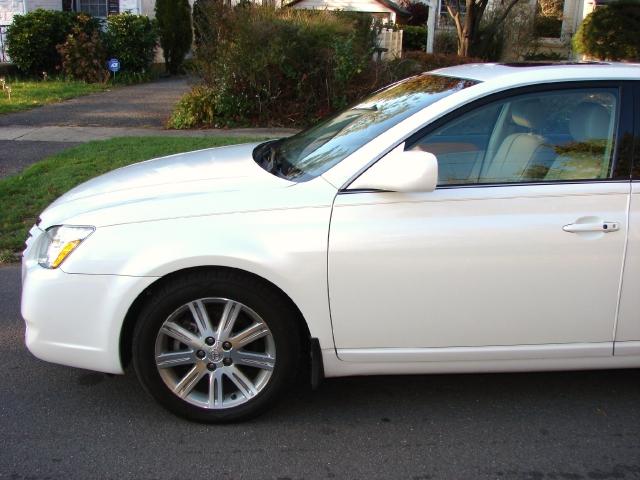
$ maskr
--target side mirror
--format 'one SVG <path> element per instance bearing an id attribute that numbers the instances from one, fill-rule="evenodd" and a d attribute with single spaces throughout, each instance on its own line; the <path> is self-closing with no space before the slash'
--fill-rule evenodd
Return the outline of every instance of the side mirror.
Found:
<path id="1" fill-rule="evenodd" d="M 383 190 L 403 193 L 420 192 L 430 192 L 436 189 L 438 176 L 438 167 L 437 160 L 434 154 L 420 151 L 404 151 L 404 143 L 387 154 L 362 174 L 349 186 L 348 190 L 362 189 L 369 190 Z"/>

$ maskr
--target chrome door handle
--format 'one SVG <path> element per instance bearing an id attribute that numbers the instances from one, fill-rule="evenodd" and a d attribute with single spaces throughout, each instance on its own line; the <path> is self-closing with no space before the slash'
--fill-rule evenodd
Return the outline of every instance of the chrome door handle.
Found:
<path id="1" fill-rule="evenodd" d="M 619 222 L 599 222 L 597 223 L 583 223 L 585 224 L 578 223 L 566 225 L 563 227 L 563 231 L 571 233 L 592 232 L 602 232 L 606 233 L 618 231 L 619 229 Z"/>

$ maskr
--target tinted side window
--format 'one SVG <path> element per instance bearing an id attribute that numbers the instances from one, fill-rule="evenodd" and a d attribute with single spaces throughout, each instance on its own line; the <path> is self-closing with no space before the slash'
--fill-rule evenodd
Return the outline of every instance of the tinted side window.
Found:
<path id="1" fill-rule="evenodd" d="M 439 160 L 439 185 L 453 185 L 543 182 L 606 179 L 611 173 L 616 123 L 619 107 L 618 90 L 614 88 L 589 88 L 530 93 L 512 97 L 481 106 L 458 117 L 418 140 L 411 148 L 434 153 Z"/>

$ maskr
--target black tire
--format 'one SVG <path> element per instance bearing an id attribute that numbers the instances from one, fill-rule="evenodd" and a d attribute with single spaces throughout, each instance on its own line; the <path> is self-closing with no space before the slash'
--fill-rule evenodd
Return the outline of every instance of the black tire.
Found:
<path id="1" fill-rule="evenodd" d="M 295 379 L 301 358 L 298 322 L 294 311 L 275 288 L 251 276 L 234 271 L 220 270 L 190 272 L 168 280 L 148 299 L 142 309 L 134 330 L 132 356 L 134 368 L 141 383 L 147 392 L 172 413 L 190 420 L 209 423 L 221 423 L 245 420 L 260 414 L 270 407 Z M 232 300 L 241 304 L 259 316 L 270 332 L 269 341 L 272 349 L 275 344 L 275 363 L 269 371 L 269 378 L 263 381 L 257 395 L 243 399 L 244 403 L 227 407 L 202 407 L 179 397 L 164 380 L 156 363 L 156 340 L 165 321 L 182 306 L 199 299 L 212 298 Z M 206 395 L 195 390 L 190 395 Z M 251 368 L 237 364 L 236 369 Z M 222 363 L 218 374 L 224 375 Z M 203 387 L 199 382 L 194 388 Z M 224 383 L 230 380 L 227 376 Z"/>

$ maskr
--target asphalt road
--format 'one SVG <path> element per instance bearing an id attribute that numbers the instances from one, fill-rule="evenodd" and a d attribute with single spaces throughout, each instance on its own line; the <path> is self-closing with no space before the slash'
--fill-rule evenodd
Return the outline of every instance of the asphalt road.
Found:
<path id="1" fill-rule="evenodd" d="M 0 364 L 5 369 L 0 380 L 0 479 L 85 479 L 110 478 L 179 479 L 190 478 L 313 479 L 318 478 L 373 479 L 529 479 L 533 480 L 640 479 L 640 370 L 594 372 L 357 378 L 326 380 L 318 392 L 302 392 L 287 396 L 275 410 L 254 421 L 237 425 L 209 426 L 185 422 L 160 409 L 142 391 L 133 375 L 111 377 L 81 370 L 46 364 L 29 355 L 22 342 L 24 328 L 19 315 L 19 268 L 0 266 Z"/>
<path id="2" fill-rule="evenodd" d="M 6 141 L 0 140 L 0 178 L 17 173 L 33 163 L 34 163 L 45 157 L 52 155 L 79 144 L 71 142 L 53 142 L 31 141 Z"/>

